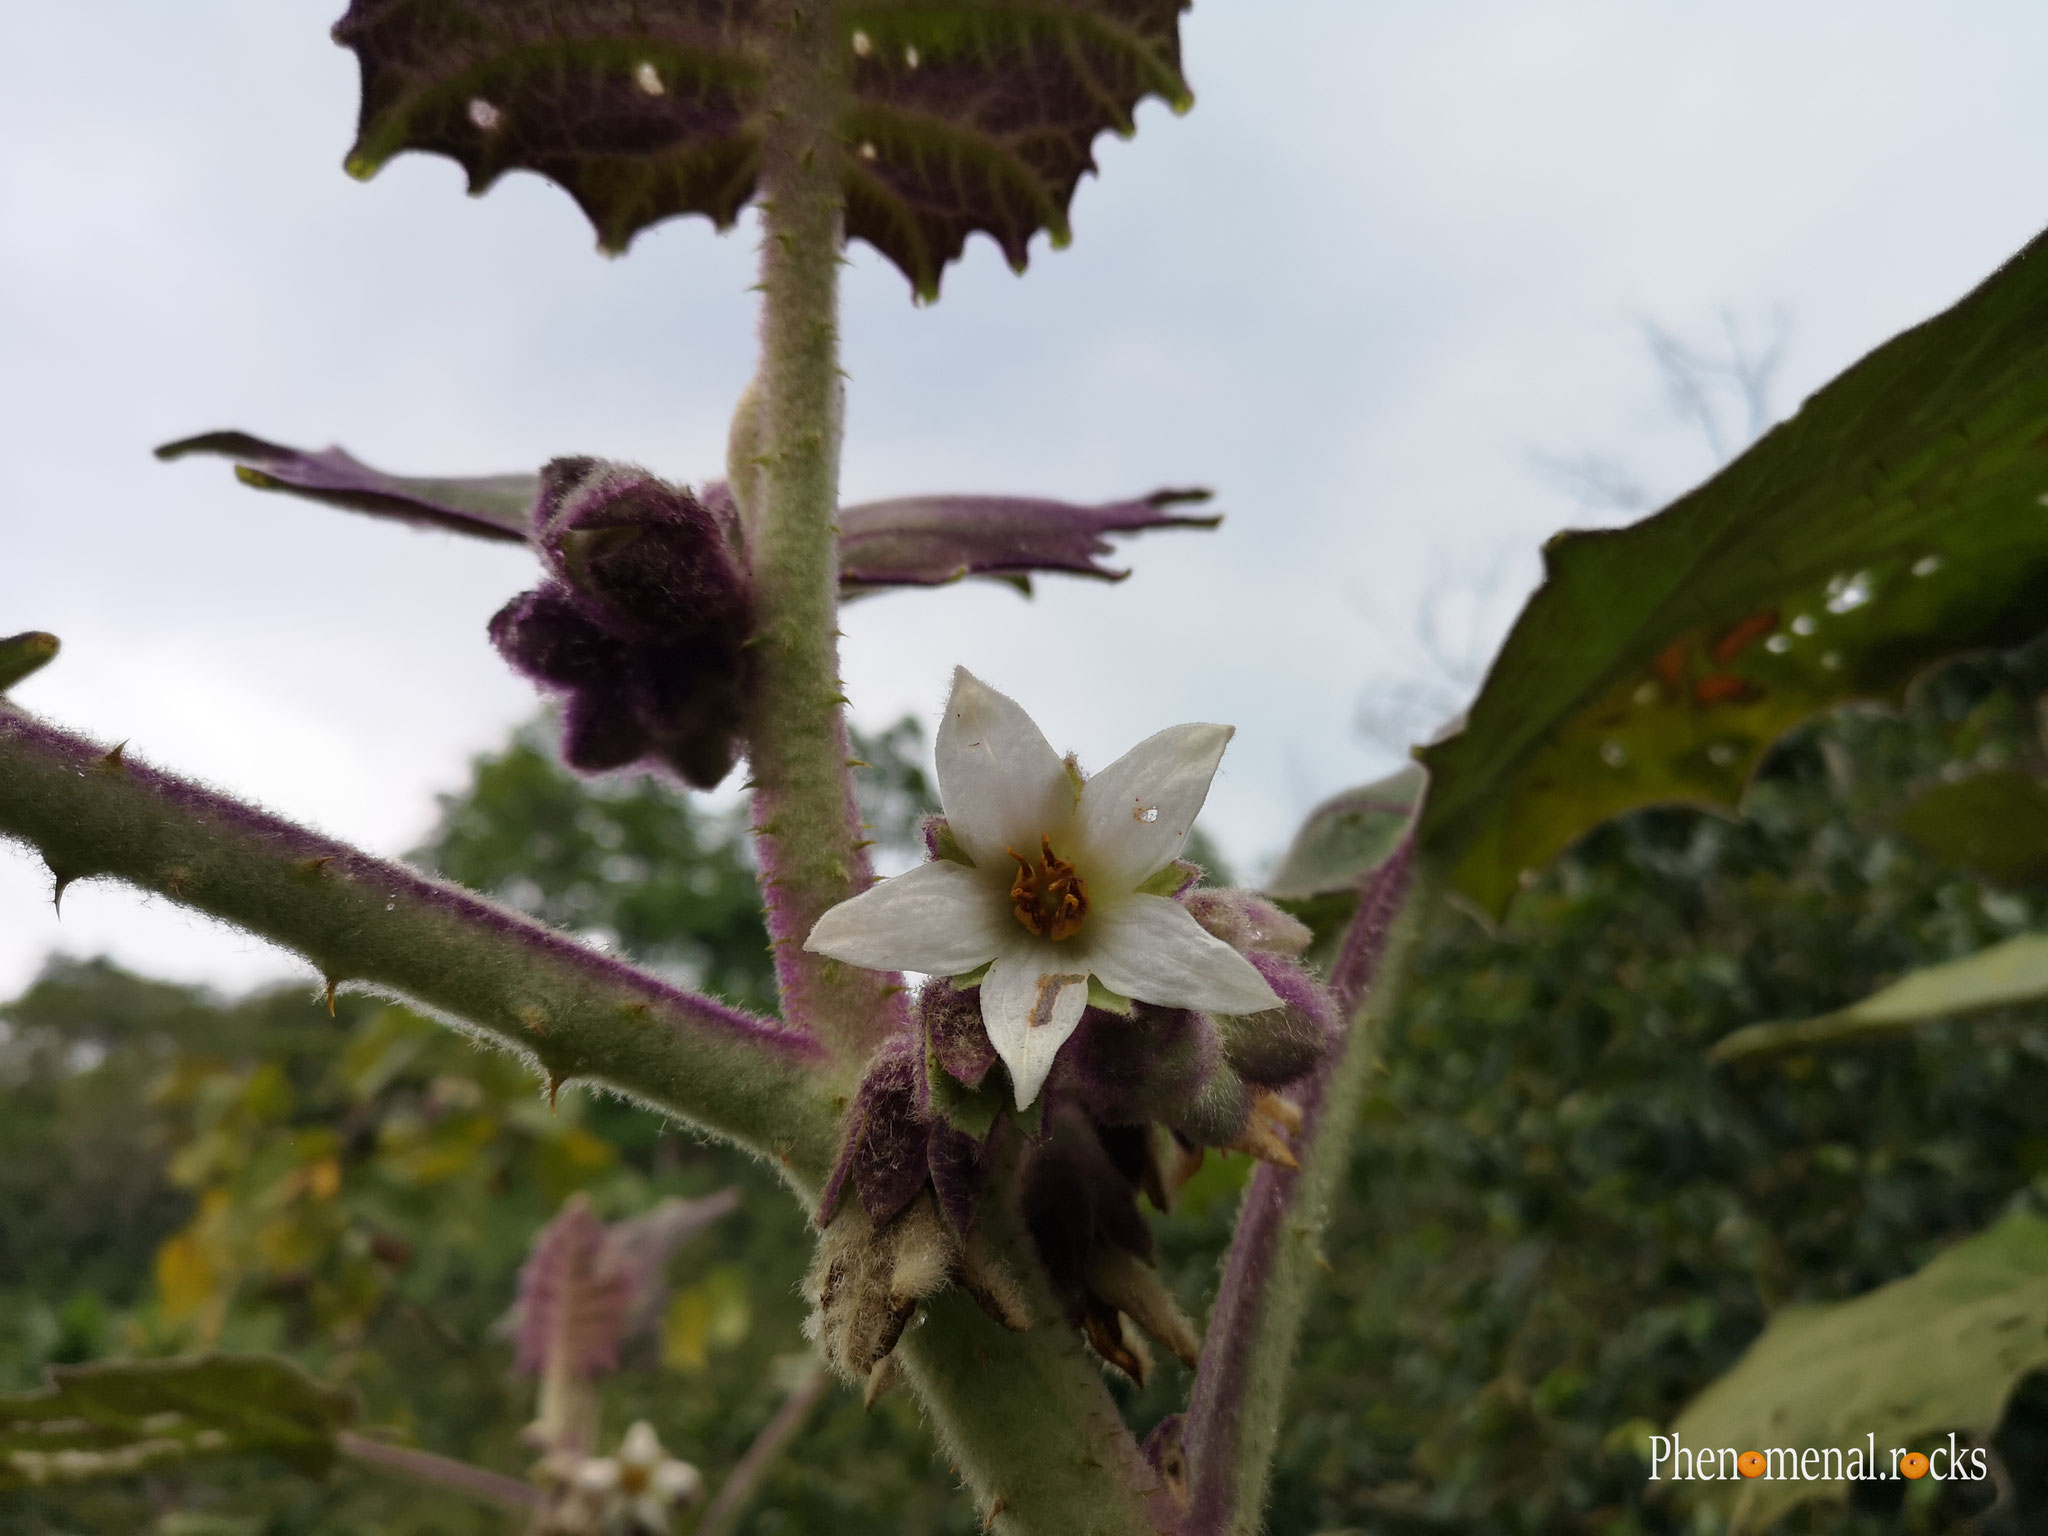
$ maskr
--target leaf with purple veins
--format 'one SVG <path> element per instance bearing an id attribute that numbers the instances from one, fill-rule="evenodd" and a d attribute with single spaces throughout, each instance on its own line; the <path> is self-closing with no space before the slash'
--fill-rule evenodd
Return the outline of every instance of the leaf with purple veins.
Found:
<path id="1" fill-rule="evenodd" d="M 1062 572 L 1118 582 L 1130 573 L 1100 563 L 1112 547 L 1105 536 L 1168 527 L 1214 528 L 1221 515 L 1191 516 L 1167 511 L 1175 505 L 1205 502 L 1211 493 L 1201 489 L 1162 489 L 1142 498 L 1092 505 L 1037 498 L 965 495 L 931 495 L 865 503 L 841 509 L 841 583 L 849 595 L 894 586 L 946 584 L 970 576 L 1018 577 L 1041 571 Z"/>
<path id="2" fill-rule="evenodd" d="M 671 0 L 655 6 L 612 0 L 354 0 L 333 35 L 357 54 L 363 83 L 358 135 L 346 168 L 365 179 L 407 149 L 448 155 L 462 165 L 476 194 L 513 168 L 535 171 L 565 188 L 592 221 L 603 250 L 621 252 L 641 229 L 676 214 L 702 213 L 724 230 L 755 193 L 769 106 L 767 91 L 776 9 L 754 1 Z M 847 234 L 881 249 L 925 299 L 936 297 L 942 271 L 976 230 L 991 236 L 1020 271 L 1034 233 L 1069 240 L 1067 209 L 1101 131 L 1134 132 L 1133 108 L 1150 94 L 1183 111 L 1193 100 L 1180 71 L 1178 21 L 1189 0 L 868 0 L 839 7 L 843 69 L 838 119 Z"/>
<path id="3" fill-rule="evenodd" d="M 1162 489 L 1142 498 L 1082 505 L 1048 498 L 955 494 L 895 498 L 846 506 L 839 512 L 842 595 L 849 598 L 894 587 L 942 585 L 975 576 L 1012 581 L 1029 593 L 1029 575 L 1049 571 L 1119 582 L 1129 573 L 1101 563 L 1112 548 L 1107 536 L 1167 528 L 1215 528 L 1221 516 L 1179 513 L 1168 509 L 1209 500 L 1203 489 Z M 366 465 L 339 447 L 313 452 L 282 446 L 236 430 L 190 437 L 155 450 L 165 460 L 203 452 L 234 458 L 239 479 L 263 489 L 287 491 L 376 516 L 502 541 L 525 541 L 541 485 L 540 475 L 429 478 L 395 476 Z M 723 481 L 705 484 L 697 500 L 722 516 L 732 501 Z"/>

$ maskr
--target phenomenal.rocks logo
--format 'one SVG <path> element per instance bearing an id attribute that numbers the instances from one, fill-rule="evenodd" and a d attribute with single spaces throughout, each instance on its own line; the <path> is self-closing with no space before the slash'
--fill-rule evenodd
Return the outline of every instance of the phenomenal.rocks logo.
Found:
<path id="1" fill-rule="evenodd" d="M 1677 1435 L 1650 1435 L 1650 1480 L 1692 1480 L 1749 1479 L 1818 1481 L 1919 1479 L 1930 1476 L 1937 1480 L 1986 1480 L 1990 1474 L 1984 1449 L 1958 1446 L 1956 1434 L 1949 1435 L 1947 1444 L 1924 1453 L 1895 1446 L 1880 1454 L 1872 1433 L 1864 1447 L 1778 1448 L 1740 1451 L 1727 1447 L 1686 1448 Z"/>

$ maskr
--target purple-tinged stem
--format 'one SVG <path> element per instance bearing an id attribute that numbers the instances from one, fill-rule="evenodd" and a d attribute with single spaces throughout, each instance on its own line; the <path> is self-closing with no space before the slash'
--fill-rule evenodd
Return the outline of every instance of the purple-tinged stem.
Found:
<path id="1" fill-rule="evenodd" d="M 694 1536 L 729 1536 L 765 1474 L 800 1429 L 809 1412 L 830 1382 L 823 1365 L 813 1365 L 791 1390 L 733 1468 L 696 1527 Z"/>
<path id="2" fill-rule="evenodd" d="M 425 1451 L 393 1445 L 343 1430 L 336 1437 L 336 1447 L 342 1454 L 371 1467 L 395 1473 L 517 1513 L 529 1511 L 540 1502 L 541 1491 L 532 1484 L 461 1461 Z"/>
<path id="3" fill-rule="evenodd" d="M 1374 985 L 1398 958 L 1419 901 L 1413 901 L 1414 841 L 1412 831 L 1385 861 L 1361 880 L 1359 902 L 1329 979 L 1348 1026 L 1343 1044 L 1298 1093 L 1304 1123 L 1297 1140 L 1299 1172 L 1263 1162 L 1249 1186 L 1226 1260 L 1222 1283 L 1207 1328 L 1181 1439 L 1189 1478 L 1189 1506 L 1178 1536 L 1248 1536 L 1259 1529 L 1287 1386 L 1329 1209 L 1346 1168 L 1351 1134 L 1394 985 Z"/>
<path id="4" fill-rule="evenodd" d="M 38 847 L 61 890 L 75 879 L 112 876 L 280 943 L 308 959 L 331 985 L 355 985 L 401 997 L 524 1054 L 555 1084 L 577 1077 L 597 1080 L 774 1159 L 801 1193 L 813 1198 L 838 1149 L 838 1120 L 817 1073 L 824 1053 L 809 1037 L 674 986 L 471 893 L 368 855 L 0 705 L 0 833 Z"/>
<path id="5" fill-rule="evenodd" d="M 852 968 L 801 948 L 823 911 L 861 892 L 871 879 L 852 798 L 837 651 L 838 550 L 836 528 L 843 397 L 839 352 L 838 283 L 844 227 L 842 111 L 850 49 L 833 6 L 779 0 L 763 8 L 762 21 L 776 41 L 769 52 L 761 162 L 761 357 L 752 392 L 752 455 L 741 512 L 749 525 L 757 630 L 750 642 L 753 678 L 748 735 L 759 867 L 785 1018 L 825 1043 L 848 1084 L 874 1046 L 907 1022 L 897 977 Z"/>

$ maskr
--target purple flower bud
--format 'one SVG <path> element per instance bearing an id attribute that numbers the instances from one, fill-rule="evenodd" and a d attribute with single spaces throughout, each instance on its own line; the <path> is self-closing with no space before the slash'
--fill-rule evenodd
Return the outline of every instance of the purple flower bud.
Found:
<path id="1" fill-rule="evenodd" d="M 933 977 L 921 991 L 918 1007 L 924 1035 L 940 1064 L 949 1075 L 970 1089 L 979 1088 L 998 1059 L 983 1022 L 978 989 L 958 989 L 948 981 Z"/>
<path id="2" fill-rule="evenodd" d="M 1283 1006 L 1253 1015 L 1219 1020 L 1223 1055 L 1245 1081 L 1258 1087 L 1278 1087 L 1296 1081 L 1310 1071 L 1333 1045 L 1338 1033 L 1335 1005 L 1326 988 L 1295 963 L 1276 954 L 1253 949 L 1248 956 L 1280 998 Z"/>
<path id="3" fill-rule="evenodd" d="M 924 1184 L 929 1172 L 926 1147 L 932 1125 L 918 1105 L 915 1045 L 906 1037 L 886 1045 L 863 1076 L 847 1115 L 842 1154 L 821 1198 L 818 1222 L 821 1227 L 830 1226 L 849 1178 L 859 1196 L 862 1209 L 876 1225 L 885 1224 L 912 1201 Z"/>
<path id="4" fill-rule="evenodd" d="M 1243 1133 L 1252 1108 L 1252 1091 L 1228 1061 L 1220 1061 L 1191 1097 L 1175 1107 L 1165 1118 L 1169 1127 L 1191 1145 L 1227 1147 Z"/>
<path id="5" fill-rule="evenodd" d="M 1306 949 L 1312 934 L 1304 924 L 1255 892 L 1234 888 L 1216 888 L 1188 891 L 1182 899 L 1190 914 L 1211 934 L 1249 956 L 1262 951 L 1295 957 Z"/>
<path id="6" fill-rule="evenodd" d="M 694 786 L 709 789 L 729 772 L 739 753 L 747 690 L 745 645 L 752 628 L 751 599 L 729 496 L 699 500 L 638 470 L 587 459 L 559 459 L 542 471 L 533 540 L 555 579 L 509 603 L 491 622 L 491 638 L 510 664 L 543 686 L 564 692 L 564 757 L 573 768 L 596 773 L 651 759 L 665 764 Z"/>
<path id="7" fill-rule="evenodd" d="M 612 632 L 667 645 L 692 636 L 747 630 L 751 600 L 733 531 L 712 508 L 682 488 L 670 486 L 641 470 L 587 458 L 556 459 L 543 469 L 534 517 L 534 544 L 559 580 L 594 603 Z"/>
<path id="8" fill-rule="evenodd" d="M 1222 1056 L 1215 1024 L 1204 1014 L 1139 1003 L 1128 1017 L 1095 1007 L 1086 1010 L 1073 1038 L 1064 1048 L 1055 1071 L 1095 1119 L 1107 1125 L 1170 1120 L 1176 1109 L 1197 1093 Z"/>

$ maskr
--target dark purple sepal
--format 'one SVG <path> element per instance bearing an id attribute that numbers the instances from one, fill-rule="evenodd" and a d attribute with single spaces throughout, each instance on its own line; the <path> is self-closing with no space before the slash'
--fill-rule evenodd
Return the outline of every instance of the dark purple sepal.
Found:
<path id="1" fill-rule="evenodd" d="M 1276 1088 L 1296 1081 L 1313 1069 L 1333 1047 L 1340 1034 L 1335 1005 L 1329 991 L 1301 966 L 1280 955 L 1254 949 L 1246 955 L 1281 999 L 1282 1006 L 1252 1015 L 1217 1020 L 1224 1057 L 1244 1081 L 1256 1087 Z"/>
<path id="2" fill-rule="evenodd" d="M 1150 1263 L 1154 1253 L 1152 1233 L 1138 1206 L 1138 1189 L 1117 1165 L 1094 1125 L 1078 1105 L 1059 1099 L 1047 1101 L 1044 1139 L 1033 1148 L 1024 1169 L 1020 1195 L 1021 1210 L 1054 1291 L 1072 1323 L 1079 1327 L 1087 1311 L 1087 1272 L 1089 1256 L 1098 1245 L 1116 1246 Z"/>
<path id="3" fill-rule="evenodd" d="M 539 481 L 533 473 L 441 478 L 393 476 L 365 464 L 337 445 L 318 451 L 298 450 L 237 431 L 215 431 L 158 446 L 154 455 L 165 462 L 193 454 L 213 454 L 235 459 L 237 477 L 254 488 L 283 491 L 376 516 L 502 542 L 525 542 Z"/>
<path id="4" fill-rule="evenodd" d="M 888 1046 L 869 1068 L 857 1092 L 853 1113 L 849 1118 L 852 1153 L 850 1177 L 868 1217 L 878 1225 L 886 1223 L 912 1201 L 929 1176 L 927 1153 L 930 1123 L 917 1111 L 914 1050 L 908 1040 Z"/>
<path id="5" fill-rule="evenodd" d="M 979 1089 L 998 1059 L 983 1023 L 978 988 L 957 989 L 950 981 L 935 977 L 928 981 L 920 994 L 918 1008 L 923 1032 L 932 1055 L 947 1074 L 968 1089 Z"/>
<path id="6" fill-rule="evenodd" d="M 943 1121 L 932 1124 L 926 1149 L 931 1181 L 941 1212 L 952 1227 L 963 1236 L 971 1229 L 977 1201 L 988 1180 L 989 1168 L 983 1142 Z"/>
<path id="7" fill-rule="evenodd" d="M 1097 505 L 1010 496 L 946 495 L 901 498 L 844 507 L 839 514 L 842 588 L 850 595 L 891 587 L 947 584 L 971 576 L 1015 578 L 1052 570 L 1117 582 L 1130 573 L 1104 565 L 1100 558 L 1113 550 L 1106 535 L 1170 527 L 1214 528 L 1221 515 L 1187 516 L 1164 510 L 1177 504 L 1205 502 L 1211 493 L 1200 489 L 1164 489 L 1143 498 Z"/>

